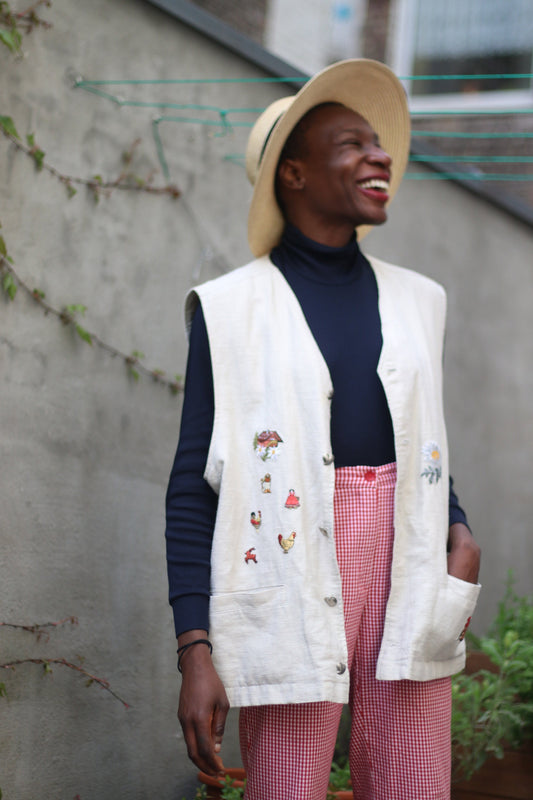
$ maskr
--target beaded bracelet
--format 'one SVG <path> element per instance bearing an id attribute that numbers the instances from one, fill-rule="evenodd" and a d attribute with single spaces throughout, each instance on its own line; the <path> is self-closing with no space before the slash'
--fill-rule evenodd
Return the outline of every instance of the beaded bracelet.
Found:
<path id="1" fill-rule="evenodd" d="M 179 672 L 182 673 L 181 664 L 181 660 L 185 652 L 191 647 L 197 644 L 204 644 L 208 646 L 212 655 L 213 649 L 211 642 L 207 639 L 198 639 L 183 645 L 179 647 L 177 651 L 178 657 L 177 667 Z"/>

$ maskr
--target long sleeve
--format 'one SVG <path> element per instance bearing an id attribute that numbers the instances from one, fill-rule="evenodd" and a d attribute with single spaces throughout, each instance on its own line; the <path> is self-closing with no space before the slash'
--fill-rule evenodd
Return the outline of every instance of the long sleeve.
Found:
<path id="1" fill-rule="evenodd" d="M 166 498 L 166 534 L 169 599 L 173 609 L 176 635 L 190 629 L 208 629 L 211 547 L 217 507 L 217 495 L 203 478 L 212 431 L 214 414 L 214 393 L 209 343 L 202 310 L 199 305 L 194 317 L 191 332 L 179 442 L 171 473 Z"/>

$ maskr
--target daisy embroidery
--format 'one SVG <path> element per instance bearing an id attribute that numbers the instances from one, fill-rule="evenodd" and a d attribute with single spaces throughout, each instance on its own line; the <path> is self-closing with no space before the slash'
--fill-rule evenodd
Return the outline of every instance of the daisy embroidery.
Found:
<path id="1" fill-rule="evenodd" d="M 427 478 L 430 484 L 437 483 L 441 477 L 442 473 L 441 458 L 441 453 L 438 444 L 433 441 L 429 441 L 422 446 L 423 470 L 420 476 Z"/>
<path id="2" fill-rule="evenodd" d="M 279 444 L 283 442 L 282 439 L 276 431 L 269 430 L 265 430 L 260 433 L 256 433 L 254 437 L 253 444 L 255 452 L 263 461 L 275 459 L 279 453 L 278 448 Z"/>

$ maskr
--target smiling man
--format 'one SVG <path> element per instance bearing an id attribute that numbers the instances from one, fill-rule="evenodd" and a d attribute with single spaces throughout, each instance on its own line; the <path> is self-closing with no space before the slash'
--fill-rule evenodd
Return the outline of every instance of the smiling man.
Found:
<path id="1" fill-rule="evenodd" d="M 241 751 L 248 778 L 247 800 L 324 800 L 341 710 L 349 702 L 352 718 L 349 764 L 357 800 L 447 800 L 450 792 L 450 676 L 464 665 L 464 633 L 478 596 L 479 551 L 451 485 L 442 401 L 442 355 L 445 315 L 444 289 L 426 277 L 364 255 L 358 244 L 370 227 L 386 222 L 388 204 L 397 189 L 409 155 L 409 116 L 402 86 L 388 68 L 374 61 L 351 60 L 328 67 L 293 96 L 268 106 L 250 133 L 246 167 L 254 188 L 247 233 L 255 261 L 191 292 L 186 303 L 191 335 L 180 439 L 167 494 L 167 546 L 170 589 L 182 676 L 179 715 L 191 759 L 211 775 L 222 770 L 221 745 L 228 705 L 240 706 Z"/>

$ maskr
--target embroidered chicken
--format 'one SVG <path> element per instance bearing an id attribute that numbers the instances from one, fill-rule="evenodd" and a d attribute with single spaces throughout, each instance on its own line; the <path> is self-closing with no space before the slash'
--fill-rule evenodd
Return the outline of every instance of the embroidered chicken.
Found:
<path id="1" fill-rule="evenodd" d="M 260 527 L 262 519 L 261 515 L 261 511 L 260 510 L 256 513 L 257 512 L 251 512 L 250 521 L 256 530 Z"/>
<path id="2" fill-rule="evenodd" d="M 278 535 L 278 541 L 283 551 L 286 555 L 293 546 L 296 535 L 296 532 L 292 532 L 288 538 L 283 538 L 281 534 Z"/>

